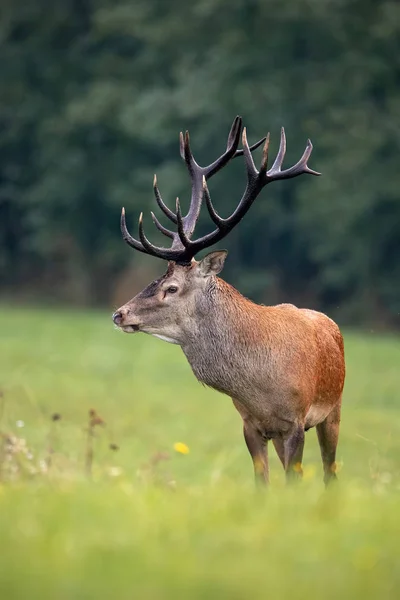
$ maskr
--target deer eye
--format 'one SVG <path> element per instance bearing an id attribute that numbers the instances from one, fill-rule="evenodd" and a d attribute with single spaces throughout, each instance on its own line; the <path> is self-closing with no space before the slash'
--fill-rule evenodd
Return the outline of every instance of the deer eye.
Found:
<path id="1" fill-rule="evenodd" d="M 173 294 L 177 292 L 178 291 L 178 287 L 173 285 L 174 286 L 169 286 L 166 291 L 167 291 L 167 293 Z"/>

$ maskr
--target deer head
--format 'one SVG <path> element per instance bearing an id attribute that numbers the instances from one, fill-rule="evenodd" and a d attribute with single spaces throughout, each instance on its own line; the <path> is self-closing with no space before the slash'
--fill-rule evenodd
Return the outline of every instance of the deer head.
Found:
<path id="1" fill-rule="evenodd" d="M 127 228 L 124 208 L 121 214 L 121 230 L 123 238 L 129 246 L 139 251 L 168 261 L 168 269 L 162 277 L 154 281 L 135 297 L 115 312 L 113 316 L 114 323 L 127 333 L 142 331 L 173 343 L 182 344 L 185 337 L 196 334 L 196 320 L 210 309 L 210 299 L 215 289 L 215 276 L 222 270 L 227 251 L 212 252 L 198 263 L 194 258 L 197 253 L 223 239 L 243 218 L 262 189 L 273 181 L 292 178 L 304 173 L 320 175 L 308 167 L 307 162 L 313 149 L 310 139 L 300 160 L 289 169 L 281 170 L 286 150 L 286 140 L 284 128 L 282 128 L 279 151 L 271 168 L 267 170 L 268 160 L 269 134 L 252 146 L 248 145 L 245 127 L 242 131 L 242 118 L 237 116 L 232 125 L 228 138 L 226 150 L 215 162 L 205 167 L 198 165 L 193 156 L 190 146 L 189 133 L 180 134 L 180 153 L 186 164 L 191 180 L 192 190 L 190 206 L 187 214 L 183 216 L 178 198 L 175 211 L 170 210 L 162 200 L 155 176 L 153 184 L 154 193 L 158 205 L 165 215 L 175 225 L 175 230 L 166 229 L 151 211 L 152 219 L 157 228 L 172 241 L 171 248 L 158 247 L 152 244 L 145 235 L 143 225 L 143 212 L 139 218 L 139 241 L 132 237 Z M 247 186 L 236 209 L 229 218 L 222 218 L 213 207 L 206 181 L 224 167 L 231 159 L 244 155 L 247 174 Z M 196 240 L 192 238 L 204 198 L 210 216 L 216 227 L 213 231 Z M 261 166 L 257 171 L 251 152 L 263 144 Z M 241 136 L 243 149 L 237 149 Z"/>

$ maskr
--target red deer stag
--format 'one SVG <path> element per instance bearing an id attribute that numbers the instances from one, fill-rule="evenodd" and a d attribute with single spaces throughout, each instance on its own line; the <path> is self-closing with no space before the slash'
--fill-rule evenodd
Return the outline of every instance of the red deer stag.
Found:
<path id="1" fill-rule="evenodd" d="M 171 248 L 158 247 L 152 244 L 145 235 L 141 213 L 139 220 L 139 242 L 127 231 L 124 208 L 121 217 L 122 238 L 136 250 L 168 261 L 168 271 L 114 313 L 113 322 L 126 333 L 143 332 L 181 346 L 197 379 L 207 385 L 230 396 L 243 421 L 244 437 L 253 461 L 256 479 L 267 482 L 269 477 L 267 442 L 271 439 L 288 477 L 300 477 L 305 433 L 309 428 L 316 426 L 323 464 L 325 484 L 335 477 L 335 459 L 339 430 L 342 392 L 345 374 L 343 338 L 337 325 L 324 314 L 292 305 L 260 306 L 245 298 L 233 287 L 218 277 L 227 255 L 225 250 L 211 252 L 198 262 L 193 258 L 197 253 L 224 238 L 243 218 L 264 186 L 274 181 L 296 177 L 304 173 L 320 175 L 306 165 L 313 147 L 309 140 L 302 157 L 293 167 L 281 170 L 286 148 L 285 132 L 282 127 L 279 151 L 271 168 L 267 170 L 269 135 L 249 148 L 244 127 L 242 134 L 243 149 L 238 149 L 242 128 L 242 119 L 236 116 L 229 134 L 226 151 L 214 162 L 206 167 L 199 166 L 192 155 L 188 133 L 180 135 L 180 152 L 190 174 L 192 189 L 190 207 L 187 215 L 183 216 L 178 198 L 175 213 L 164 204 L 154 177 L 154 193 L 158 205 L 175 227 L 173 231 L 164 227 L 152 212 L 152 220 L 160 231 L 172 240 Z M 247 186 L 237 208 L 229 218 L 220 217 L 211 201 L 206 182 L 232 159 L 243 154 L 247 172 Z M 216 229 L 196 240 L 192 238 L 203 199 Z M 251 152 L 264 142 L 260 170 L 256 169 Z"/>

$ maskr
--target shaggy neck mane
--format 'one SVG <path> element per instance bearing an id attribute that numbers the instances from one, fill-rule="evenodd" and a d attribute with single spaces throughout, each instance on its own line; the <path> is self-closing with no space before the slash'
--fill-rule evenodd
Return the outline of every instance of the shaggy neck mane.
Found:
<path id="1" fill-rule="evenodd" d="M 254 303 L 245 297 L 232 286 L 218 277 L 214 277 L 210 281 L 208 289 L 199 297 L 198 314 L 202 316 L 198 321 L 196 336 L 195 344 L 205 338 L 209 341 L 211 337 L 217 344 L 247 343 L 252 340 L 255 344 L 260 336 L 260 323 L 269 319 L 269 309 Z M 266 331 L 264 327 L 263 336 L 265 340 Z"/>
<path id="2" fill-rule="evenodd" d="M 209 294 L 206 295 L 210 302 L 210 308 L 214 307 L 223 313 L 225 317 L 230 317 L 234 322 L 238 317 L 241 319 L 257 318 L 260 310 L 262 311 L 266 308 L 259 305 L 245 297 L 235 288 L 221 278 L 215 277 L 210 285 Z"/>

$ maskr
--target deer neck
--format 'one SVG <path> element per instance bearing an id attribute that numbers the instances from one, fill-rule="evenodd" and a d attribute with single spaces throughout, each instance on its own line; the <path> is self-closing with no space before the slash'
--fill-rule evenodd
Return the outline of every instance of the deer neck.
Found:
<path id="1" fill-rule="evenodd" d="M 256 352 L 259 341 L 259 320 L 257 316 L 261 307 L 244 298 L 237 290 L 219 278 L 214 278 L 210 284 L 210 288 L 198 300 L 195 317 L 186 331 L 181 346 L 196 377 L 203 383 L 226 393 L 232 393 L 232 372 L 237 372 L 236 367 L 244 364 L 251 359 L 251 355 Z"/>

